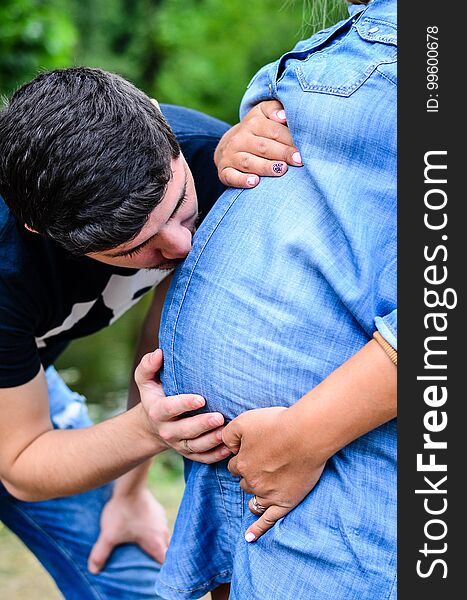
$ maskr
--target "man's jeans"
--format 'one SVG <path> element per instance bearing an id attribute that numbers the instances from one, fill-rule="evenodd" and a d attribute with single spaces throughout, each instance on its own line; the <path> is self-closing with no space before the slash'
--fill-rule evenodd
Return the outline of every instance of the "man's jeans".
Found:
<path id="1" fill-rule="evenodd" d="M 114 550 L 102 572 L 95 577 L 87 570 L 87 560 L 99 533 L 100 514 L 112 491 L 112 484 L 82 494 L 40 502 L 25 502 L 14 499 L 0 483 L 0 520 L 24 542 L 48 571 L 67 600 L 104 600 L 157 599 L 154 592 L 155 582 L 160 566 L 138 547 L 130 544 L 121 545 Z M 52 422 L 55 427 L 61 429 L 79 428 L 91 425 L 83 397 L 71 391 L 52 366 L 46 370 Z"/>

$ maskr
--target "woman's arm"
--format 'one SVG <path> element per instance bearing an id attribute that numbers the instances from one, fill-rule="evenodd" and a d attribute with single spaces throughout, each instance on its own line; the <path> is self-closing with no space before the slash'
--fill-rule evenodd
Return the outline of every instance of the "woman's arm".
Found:
<path id="1" fill-rule="evenodd" d="M 302 501 L 318 482 L 327 460 L 342 448 L 359 437 L 383 424 L 396 416 L 396 393 L 397 369 L 379 343 L 372 340 L 290 408 L 275 407 L 249 411 L 242 414 L 227 425 L 223 432 L 224 443 L 237 455 L 229 462 L 229 470 L 235 475 L 242 477 L 240 486 L 247 492 L 256 495 L 258 503 L 267 509 L 245 534 L 247 541 L 254 541 Z"/>

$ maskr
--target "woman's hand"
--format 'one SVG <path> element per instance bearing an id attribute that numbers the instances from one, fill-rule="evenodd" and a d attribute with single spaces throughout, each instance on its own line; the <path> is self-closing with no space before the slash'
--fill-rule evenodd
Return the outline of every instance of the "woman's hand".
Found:
<path id="1" fill-rule="evenodd" d="M 195 461 L 210 464 L 226 458 L 231 453 L 222 442 L 222 433 L 224 418 L 221 413 L 208 413 L 182 418 L 183 413 L 201 408 L 205 404 L 205 400 L 201 396 L 192 394 L 183 394 L 167 397 L 164 392 L 159 377 L 159 372 L 162 366 L 163 359 L 162 350 L 159 349 L 144 356 L 135 371 L 135 380 L 139 390 L 141 401 L 147 420 L 147 425 L 152 434 L 162 442 L 167 448 L 172 447 L 180 454 Z"/>
<path id="2" fill-rule="evenodd" d="M 255 106 L 244 118 L 241 122 L 224 134 L 215 151 L 214 158 L 220 180 L 227 186 L 243 188 L 255 187 L 259 182 L 260 176 L 281 176 L 288 170 L 288 165 L 297 166 L 302 166 L 301 156 L 294 144 L 289 129 L 286 125 L 286 116 L 282 104 L 276 100 L 262 102 Z"/>
<path id="3" fill-rule="evenodd" d="M 246 541 L 254 541 L 302 501 L 318 482 L 327 460 L 348 444 L 368 432 L 394 418 L 397 413 L 396 391 L 397 387 L 397 368 L 376 340 L 371 341 L 289 408 L 274 407 L 250 411 L 242 414 L 228 424 L 223 432 L 223 441 L 236 455 L 229 463 L 229 470 L 242 478 L 240 486 L 247 492 L 256 495 L 258 504 L 267 509 L 246 532 Z M 250 510 L 256 514 L 254 504 L 250 500 Z"/>
<path id="4" fill-rule="evenodd" d="M 273 407 L 248 411 L 240 415 L 228 424 L 223 431 L 223 441 L 236 456 L 229 461 L 228 470 L 234 475 L 242 477 L 240 485 L 245 492 L 256 495 L 257 503 L 267 509 L 262 514 L 256 511 L 251 499 L 249 504 L 250 510 L 261 517 L 246 531 L 245 539 L 250 542 L 256 540 L 302 501 L 318 482 L 325 465 L 325 460 L 317 456 L 310 456 L 307 437 L 300 432 L 299 423 L 295 422 L 288 408 Z"/>

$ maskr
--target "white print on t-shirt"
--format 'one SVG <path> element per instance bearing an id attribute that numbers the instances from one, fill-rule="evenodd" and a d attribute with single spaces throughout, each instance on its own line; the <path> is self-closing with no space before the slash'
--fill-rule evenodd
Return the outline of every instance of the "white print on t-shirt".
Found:
<path id="1" fill-rule="evenodd" d="M 140 292 L 144 289 L 149 287 L 154 288 L 171 272 L 167 270 L 154 270 L 140 270 L 135 274 L 131 276 L 112 275 L 103 291 L 101 296 L 105 306 L 111 310 L 113 314 L 107 325 L 110 325 L 115 321 L 141 298 Z M 79 321 L 87 315 L 99 298 L 97 298 L 91 301 L 74 304 L 69 315 L 65 319 L 62 324 L 49 331 L 39 338 L 35 338 L 38 349 L 47 346 L 47 338 L 55 336 L 74 327 Z"/>

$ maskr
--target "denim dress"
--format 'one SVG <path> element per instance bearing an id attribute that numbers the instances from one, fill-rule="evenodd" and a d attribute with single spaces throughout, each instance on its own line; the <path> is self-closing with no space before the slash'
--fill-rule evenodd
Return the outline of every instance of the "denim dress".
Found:
<path id="1" fill-rule="evenodd" d="M 165 357 L 163 381 L 167 394 L 194 392 L 207 398 L 206 410 L 222 412 L 228 421 L 250 408 L 291 405 L 365 345 L 376 329 L 395 347 L 396 343 L 396 1 L 376 0 L 366 7 L 353 7 L 350 18 L 298 44 L 293 50 L 259 71 L 252 81 L 242 103 L 242 114 L 261 99 L 278 98 L 284 105 L 294 142 L 301 152 L 304 167 L 292 168 L 281 178 L 265 178 L 252 190 L 229 190 L 222 195 L 196 235 L 192 252 L 178 269 L 165 303 L 160 338 Z M 157 583 L 157 593 L 165 599 L 199 598 L 222 582 L 232 581 L 231 600 L 379 600 L 396 598 L 396 424 L 395 419 L 350 443 L 329 460 L 319 482 L 303 501 L 254 544 L 244 541 L 244 531 L 256 519 L 247 508 L 249 496 L 240 490 L 237 479 L 229 474 L 226 461 L 211 465 L 187 462 L 185 491 L 168 553 Z"/>

